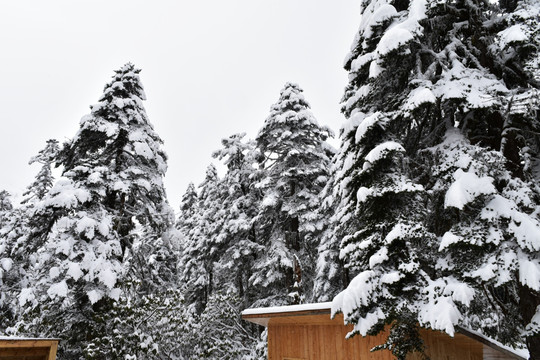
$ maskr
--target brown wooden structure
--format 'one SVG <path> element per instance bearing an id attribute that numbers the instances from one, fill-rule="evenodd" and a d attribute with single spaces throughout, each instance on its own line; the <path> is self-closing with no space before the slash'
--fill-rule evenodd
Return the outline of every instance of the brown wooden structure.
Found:
<path id="1" fill-rule="evenodd" d="M 0 360 L 55 360 L 59 339 L 39 339 L 17 338 L 6 338 L 0 337 Z"/>
<path id="2" fill-rule="evenodd" d="M 352 330 L 352 325 L 344 326 L 343 314 L 338 314 L 334 319 L 330 318 L 330 303 L 258 309 L 248 309 L 242 313 L 242 319 L 268 327 L 268 360 L 348 360 L 357 359 L 390 360 L 395 359 L 389 350 L 369 351 L 375 346 L 384 342 L 387 334 L 363 337 L 358 335 L 346 340 L 346 334 Z M 453 337 L 441 332 L 429 330 L 422 330 L 421 335 L 426 346 L 426 354 L 433 360 L 503 360 L 526 359 L 524 355 L 496 343 L 482 336 L 466 330 L 462 330 Z M 419 354 L 411 354 L 409 360 L 421 360 Z"/>

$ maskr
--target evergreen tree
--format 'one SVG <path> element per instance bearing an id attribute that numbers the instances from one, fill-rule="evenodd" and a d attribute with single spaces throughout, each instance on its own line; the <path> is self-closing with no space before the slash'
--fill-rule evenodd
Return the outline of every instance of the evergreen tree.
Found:
<path id="1" fill-rule="evenodd" d="M 5 190 L 1 190 L 0 193 L 0 225 L 3 225 L 5 220 L 9 214 L 9 212 L 13 209 L 13 205 L 11 201 L 11 195 Z"/>
<path id="2" fill-rule="evenodd" d="M 98 320 L 104 324 L 105 330 L 102 336 L 90 340 L 85 349 L 85 353 L 88 359 L 189 359 L 194 353 L 193 347 L 198 343 L 194 329 L 198 329 L 200 325 L 197 315 L 190 313 L 179 290 L 163 289 L 160 293 L 143 295 L 136 298 L 130 297 L 122 297 L 114 303 L 111 310 L 97 315 Z"/>
<path id="3" fill-rule="evenodd" d="M 24 198 L 22 202 L 23 204 L 32 201 L 38 201 L 43 199 L 54 182 L 51 166 L 56 160 L 59 150 L 59 145 L 57 140 L 52 139 L 47 141 L 47 146 L 43 149 L 35 156 L 30 159 L 29 164 L 38 163 L 42 165 L 41 169 L 36 176 L 34 181 L 23 194 Z"/>
<path id="4" fill-rule="evenodd" d="M 14 276 L 13 262 L 11 251 L 11 242 L 8 240 L 7 235 L 10 221 L 13 217 L 14 212 L 9 192 L 3 189 L 0 193 L 0 317 L 3 321 L 0 321 L 0 333 L 5 332 L 6 328 L 13 319 L 14 315 L 13 302 L 14 298 L 13 294 L 15 285 L 12 284 L 18 280 L 18 274 Z M 15 278 L 15 281 L 10 279 Z"/>
<path id="5" fill-rule="evenodd" d="M 356 323 L 353 333 L 374 334 L 383 330 L 386 324 L 391 324 L 390 336 L 381 347 L 391 349 L 394 355 L 403 360 L 410 351 L 422 351 L 422 344 L 417 334 L 417 313 L 425 298 L 424 289 L 433 279 L 432 264 L 436 237 L 422 223 L 427 214 L 425 204 L 427 193 L 420 177 L 410 167 L 419 148 L 434 144 L 444 131 L 431 118 L 431 105 L 436 97 L 424 90 L 419 80 L 416 89 L 410 85 L 413 79 L 423 77 L 418 72 L 416 54 L 421 27 L 419 21 L 425 18 L 425 4 L 412 1 L 409 8 L 408 2 L 364 1 L 362 7 L 362 22 L 351 52 L 346 61 L 346 69 L 350 71 L 350 82 L 345 94 L 342 111 L 348 119 L 341 132 L 343 144 L 338 160 L 339 203 L 337 211 L 338 234 L 343 234 L 340 256 L 353 279 L 347 289 L 334 299 L 334 307 L 343 311 L 347 322 Z M 440 324 L 433 322 L 431 327 L 440 329 Z M 354 302 L 346 301 L 354 292 Z M 410 104 L 406 110 L 404 104 Z"/>
<path id="6" fill-rule="evenodd" d="M 113 302 L 122 296 L 122 283 L 127 280 L 124 262 L 130 260 L 140 244 L 141 234 L 155 233 L 154 240 L 170 226 L 172 213 L 166 201 L 162 178 L 166 170 L 166 155 L 161 149 L 162 142 L 149 122 L 142 103 L 146 98 L 138 75 L 140 71 L 130 63 L 117 70 L 111 82 L 106 85 L 99 103 L 91 107 L 91 113 L 82 118 L 79 131 L 72 140 L 65 144 L 58 157 L 57 164 L 63 166 L 63 177 L 56 182 L 37 207 L 35 218 L 49 216 L 49 225 L 41 230 L 43 245 L 38 249 L 33 270 L 34 280 L 20 293 L 19 302 L 24 308 L 27 319 L 33 319 L 21 330 L 45 336 L 61 336 L 66 339 L 60 353 L 65 358 L 80 358 L 89 341 L 105 334 L 104 324 L 98 321 L 98 317 L 111 310 Z M 148 291 L 148 282 L 141 278 L 142 292 Z"/>
<path id="7" fill-rule="evenodd" d="M 483 290 L 486 285 L 492 287 L 491 294 L 506 294 L 504 302 L 521 303 L 517 289 L 524 288 L 534 300 L 537 283 L 532 284 L 529 277 L 506 279 L 508 286 L 491 278 L 491 284 L 480 276 L 494 258 L 502 265 L 506 250 L 494 249 L 493 231 L 504 235 L 509 247 L 519 254 L 512 266 L 522 261 L 533 269 L 537 257 L 534 242 L 521 238 L 507 222 L 515 215 L 530 225 L 527 229 L 535 233 L 538 219 L 534 209 L 538 208 L 536 186 L 530 182 L 538 138 L 530 129 L 536 126 L 532 119 L 523 127 L 513 117 L 516 95 L 523 92 L 521 87 L 534 85 L 522 62 L 534 59 L 521 50 L 512 51 L 493 44 L 503 37 L 508 15 L 494 16 L 498 9 L 485 1 L 429 2 L 414 1 L 363 1 L 361 27 L 346 61 L 350 81 L 345 93 L 343 111 L 348 119 L 342 131 L 343 147 L 338 161 L 341 203 L 338 208 L 338 233 L 345 234 L 341 243 L 341 256 L 354 278 L 348 288 L 334 299 L 334 310 L 342 310 L 347 321 L 355 323 L 354 333 L 377 333 L 388 323 L 392 328 L 388 341 L 380 348 L 390 348 L 399 359 L 414 350 L 422 350 L 415 324 L 452 333 L 456 324 L 464 324 L 493 334 L 510 343 L 516 339 L 516 321 L 503 321 L 523 310 L 519 304 L 504 316 L 505 309 L 494 307 L 495 315 L 484 317 L 488 303 Z M 512 215 L 492 209 L 499 196 L 516 211 Z M 528 318 L 521 316 L 517 322 L 520 329 L 531 328 L 532 310 Z M 528 2 L 518 2 L 518 10 Z"/>
<path id="8" fill-rule="evenodd" d="M 229 292 L 231 287 L 236 289 L 236 294 L 242 301 L 244 307 L 250 306 L 259 295 L 250 285 L 249 281 L 252 275 L 254 259 L 263 248 L 258 244 L 255 222 L 254 221 L 259 209 L 261 197 L 260 192 L 256 187 L 256 171 L 254 167 L 257 156 L 254 141 L 250 140 L 243 142 L 244 134 L 235 134 L 221 141 L 223 146 L 220 150 L 214 152 L 213 156 L 223 161 L 227 167 L 227 171 L 221 182 L 221 188 L 223 192 L 223 225 L 219 234 L 221 245 L 219 263 L 220 271 L 218 275 L 221 286 L 223 292 Z"/>
<path id="9" fill-rule="evenodd" d="M 30 221 L 35 211 L 35 204 L 45 197 L 53 183 L 54 179 L 51 172 L 51 165 L 55 161 L 59 148 L 57 140 L 48 140 L 46 147 L 35 156 L 30 159 L 29 164 L 39 162 L 42 166 L 35 179 L 27 188 L 23 195 L 20 206 L 13 208 L 5 218 L 5 222 L 0 229 L 0 239 L 5 257 L 0 262 L 4 264 L 4 274 L 0 297 L 0 306 L 4 311 L 0 328 L 5 329 L 14 325 L 17 319 L 17 297 L 23 287 L 28 286 L 28 275 L 33 259 L 33 254 L 37 250 L 38 244 L 33 234 L 34 229 L 40 225 Z"/>
<path id="10" fill-rule="evenodd" d="M 182 232 L 183 234 L 187 234 L 192 227 L 197 209 L 196 206 L 198 200 L 198 196 L 195 187 L 193 183 L 189 183 L 185 193 L 182 197 L 180 207 L 180 212 L 176 222 L 176 228 Z"/>
<path id="11" fill-rule="evenodd" d="M 348 278 L 348 273 L 343 266 L 343 262 L 339 256 L 340 234 L 337 233 L 338 224 L 336 215 L 336 210 L 340 201 L 338 188 L 336 185 L 336 170 L 333 166 L 329 180 L 320 195 L 320 201 L 321 205 L 315 212 L 317 226 L 321 229 L 320 242 L 317 250 L 318 256 L 316 267 L 316 273 L 314 282 L 313 297 L 313 302 L 321 302 L 330 301 L 349 283 Z"/>
<path id="12" fill-rule="evenodd" d="M 494 101 L 490 110 L 496 114 L 462 127 L 467 140 L 455 136 L 460 147 L 444 143 L 435 172 L 443 171 L 442 179 L 451 174 L 444 196 L 444 206 L 447 211 L 454 211 L 456 215 L 443 235 L 440 248 L 448 257 L 457 276 L 473 284 L 476 290 L 475 301 L 467 313 L 467 321 L 475 322 L 473 326 L 505 343 L 515 345 L 524 342 L 528 347 L 531 359 L 540 358 L 540 281 L 533 275 L 539 273 L 540 199 L 539 177 L 540 137 L 540 120 L 537 115 L 540 105 L 538 101 L 539 75 L 538 52 L 540 41 L 538 26 L 540 7 L 537 3 L 529 1 L 501 2 L 493 27 L 486 30 L 496 34 L 484 42 L 490 45 L 489 56 L 480 63 L 487 68 L 506 86 L 499 104 Z"/>
<path id="13" fill-rule="evenodd" d="M 219 186 L 220 182 L 215 166 L 211 164 L 207 169 L 205 179 L 199 186 L 199 193 L 197 205 L 196 217 L 193 226 L 186 235 L 186 239 L 182 253 L 182 281 L 186 287 L 186 301 L 193 306 L 198 314 L 202 313 L 214 288 L 215 263 L 220 255 L 218 251 L 221 239 L 219 233 L 222 226 L 222 205 Z"/>
<path id="14" fill-rule="evenodd" d="M 256 139 L 257 147 L 260 153 L 259 165 L 260 175 L 258 186 L 263 193 L 263 199 L 256 220 L 261 244 L 265 246 L 265 251 L 261 253 L 255 265 L 255 271 L 252 277 L 252 283 L 259 288 L 262 295 L 258 304 L 263 305 L 288 303 L 287 294 L 293 287 L 300 277 L 307 280 L 304 286 L 308 289 L 312 287 L 310 283 L 313 279 L 317 242 L 317 228 L 314 223 L 313 211 L 319 206 L 318 196 L 327 181 L 329 165 L 333 150 L 325 141 L 332 133 L 328 128 L 319 126 L 297 84 L 287 83 L 281 92 L 278 102 L 271 107 L 270 113 Z M 300 260 L 295 263 L 294 258 Z"/>
<path id="15" fill-rule="evenodd" d="M 194 349 L 194 356 L 191 358 L 204 359 L 227 359 L 231 360 L 236 359 L 255 359 L 254 354 L 255 346 L 257 339 L 244 328 L 238 307 L 242 300 L 232 294 L 225 294 L 218 292 L 211 295 L 204 311 L 200 317 L 200 322 L 196 330 L 197 340 Z"/>

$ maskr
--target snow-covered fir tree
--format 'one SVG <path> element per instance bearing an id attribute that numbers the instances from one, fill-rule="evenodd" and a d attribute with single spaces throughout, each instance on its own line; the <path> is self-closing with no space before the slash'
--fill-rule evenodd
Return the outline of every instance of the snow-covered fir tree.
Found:
<path id="1" fill-rule="evenodd" d="M 247 330 L 241 318 L 238 306 L 242 300 L 230 292 L 225 294 L 218 291 L 211 295 L 204 311 L 201 315 L 198 323 L 194 332 L 197 340 L 194 347 L 194 353 L 191 358 L 202 359 L 225 359 L 230 360 L 239 359 L 254 360 L 258 358 L 255 355 L 257 338 Z"/>
<path id="2" fill-rule="evenodd" d="M 253 140 L 242 141 L 246 134 L 234 134 L 222 140 L 222 148 L 214 152 L 213 156 L 223 161 L 228 170 L 221 181 L 221 190 L 227 193 L 223 196 L 223 225 L 220 232 L 221 255 L 218 264 L 219 268 L 218 281 L 221 285 L 221 291 L 229 293 L 231 287 L 236 289 L 236 295 L 241 301 L 243 307 L 249 306 L 260 296 L 250 284 L 250 279 L 253 272 L 253 264 L 257 254 L 264 249 L 258 242 L 255 221 L 260 205 L 261 197 L 260 190 L 256 188 L 256 170 L 254 166 L 258 154 Z"/>
<path id="3" fill-rule="evenodd" d="M 539 186 L 540 124 L 537 114 L 540 109 L 538 100 L 540 67 L 539 60 L 539 31 L 540 5 L 535 1 L 500 2 L 503 9 L 495 8 L 496 16 L 491 16 L 492 23 L 486 27 L 492 36 L 484 40 L 489 52 L 487 58 L 480 58 L 480 70 L 492 72 L 491 78 L 500 81 L 498 97 L 484 91 L 482 100 L 490 105 L 489 110 L 471 115 L 471 109 L 459 126 L 466 139 L 450 134 L 455 141 L 446 140 L 440 147 L 439 162 L 434 171 L 444 171 L 441 181 L 451 174 L 444 196 L 444 209 L 456 212 L 442 237 L 440 250 L 449 256 L 441 267 L 474 285 L 476 292 L 472 307 L 467 310 L 466 319 L 476 328 L 506 343 L 513 344 L 523 342 L 527 345 L 531 359 L 540 358 L 540 279 L 535 275 L 540 273 L 540 190 Z M 466 101 L 461 107 L 472 108 Z M 485 305 L 490 311 L 482 311 Z"/>
<path id="4" fill-rule="evenodd" d="M 187 234 L 194 225 L 194 220 L 197 209 L 196 206 L 198 200 L 198 196 L 194 184 L 190 182 L 184 194 L 181 199 L 179 216 L 176 221 L 176 228 L 182 232 Z"/>
<path id="5" fill-rule="evenodd" d="M 52 174 L 52 166 L 56 160 L 60 148 L 57 140 L 52 139 L 47 141 L 46 147 L 43 149 L 35 156 L 30 159 L 29 164 L 40 163 L 42 166 L 31 185 L 28 186 L 26 191 L 23 194 L 24 198 L 21 203 L 26 203 L 43 199 L 48 191 L 52 186 L 54 182 L 54 178 Z"/>
<path id="6" fill-rule="evenodd" d="M 155 240 L 171 226 L 172 213 L 166 199 L 162 179 L 166 169 L 166 156 L 161 147 L 162 143 L 149 121 L 141 101 L 146 99 L 137 69 L 130 63 L 117 70 L 111 82 L 106 85 L 99 102 L 91 107 L 91 113 L 82 118 L 79 131 L 72 140 L 64 144 L 56 162 L 63 167 L 62 176 L 36 206 L 35 218 L 45 215 L 49 218 L 48 226 L 40 230 L 42 242 L 33 265 L 33 278 L 19 296 L 19 303 L 25 311 L 26 322 L 20 331 L 36 335 L 62 337 L 66 339 L 60 350 L 63 358 L 81 358 L 88 344 L 98 337 L 107 335 L 105 325 L 97 319 L 112 309 L 112 304 L 126 295 L 122 287 L 129 279 L 132 284 L 133 262 L 144 236 L 151 232 Z M 142 292 L 148 291 L 145 279 L 136 279 L 143 285 Z M 146 262 L 138 266 L 148 267 Z"/>
<path id="7" fill-rule="evenodd" d="M 340 256 L 353 279 L 346 290 L 334 299 L 334 309 L 343 311 L 346 321 L 355 323 L 354 332 L 364 336 L 382 331 L 386 324 L 391 324 L 391 332 L 385 347 L 389 348 L 401 360 L 409 352 L 423 349 L 417 334 L 417 310 L 424 300 L 423 288 L 431 281 L 431 257 L 437 238 L 422 225 L 427 210 L 425 206 L 426 190 L 411 168 L 411 154 L 428 141 L 436 140 L 441 133 L 431 121 L 429 99 L 414 97 L 421 89 L 410 88 L 410 81 L 418 77 L 414 41 L 422 33 L 419 21 L 425 18 L 425 2 L 412 1 L 409 8 L 405 2 L 363 1 L 362 6 L 362 18 L 360 29 L 346 63 L 350 81 L 344 99 L 343 111 L 348 120 L 341 130 L 342 146 L 338 161 L 339 203 L 337 213 L 338 233 L 343 234 Z M 353 291 L 359 295 L 353 302 L 345 301 Z M 413 113 L 424 121 L 414 122 Z M 410 106 L 407 112 L 402 105 L 409 102 Z"/>
<path id="8" fill-rule="evenodd" d="M 300 87 L 292 83 L 287 83 L 281 91 L 279 99 L 271 108 L 270 113 L 256 139 L 257 147 L 260 153 L 259 163 L 260 177 L 257 185 L 264 195 L 256 220 L 259 234 L 258 242 L 266 248 L 257 258 L 251 283 L 259 288 L 260 298 L 256 305 L 286 304 L 292 301 L 287 296 L 302 280 L 304 289 L 310 289 L 316 260 L 317 234 L 320 230 L 315 222 L 314 210 L 319 206 L 319 194 L 328 179 L 329 165 L 334 150 L 325 142 L 332 133 L 328 128 L 320 126 L 313 115 Z"/>
<path id="9" fill-rule="evenodd" d="M 315 210 L 315 214 L 317 224 L 322 230 L 319 236 L 319 244 L 317 250 L 318 255 L 313 290 L 312 300 L 315 302 L 323 302 L 330 301 L 349 283 L 348 276 L 348 271 L 344 270 L 343 261 L 339 258 L 340 248 L 340 235 L 338 232 L 338 219 L 335 212 L 340 201 L 338 188 L 336 185 L 336 169 L 333 165 L 328 182 L 320 194 L 320 207 Z M 334 157 L 333 162 L 337 160 Z"/>
<path id="10" fill-rule="evenodd" d="M 408 351 L 423 349 L 414 331 L 415 323 L 454 334 L 456 325 L 467 325 L 510 343 L 515 342 L 518 333 L 525 334 L 532 358 L 538 357 L 531 344 L 537 342 L 537 330 L 532 322 L 537 304 L 539 281 L 522 274 L 537 271 L 538 242 L 515 229 L 526 227 L 529 234 L 538 232 L 538 194 L 534 170 L 538 154 L 536 124 L 529 111 L 519 111 L 519 95 L 535 92 L 534 74 L 529 69 L 537 57 L 524 44 L 525 40 L 537 41 L 537 34 L 527 25 L 528 11 L 537 7 L 526 1 L 516 3 L 516 12 L 509 15 L 499 10 L 495 4 L 482 1 L 363 1 L 361 26 L 346 61 L 350 81 L 344 97 L 343 111 L 348 119 L 341 132 L 343 144 L 338 162 L 341 200 L 338 211 L 339 233 L 347 233 L 341 243 L 341 256 L 354 278 L 348 288 L 334 299 L 334 311 L 342 311 L 347 321 L 355 324 L 355 333 L 375 333 L 392 323 L 392 331 L 384 347 L 391 349 L 398 358 L 404 358 Z M 488 269 L 507 275 L 504 279 L 489 275 Z M 504 202 L 509 210 L 503 212 L 496 202 Z M 489 305 L 493 314 L 483 318 Z M 525 103 L 535 109 L 535 101 Z"/>
<path id="11" fill-rule="evenodd" d="M 214 282 L 215 264 L 220 255 L 219 251 L 221 239 L 219 235 L 223 224 L 221 191 L 220 190 L 220 180 L 215 166 L 212 164 L 207 167 L 205 179 L 199 186 L 199 191 L 195 217 L 192 227 L 187 229 L 186 238 L 183 245 L 181 263 L 182 281 L 186 288 L 186 299 L 188 303 L 195 307 L 196 312 L 200 314 L 204 309 L 208 300 L 214 289 Z"/>
<path id="12" fill-rule="evenodd" d="M 0 225 L 2 225 L 4 220 L 3 220 L 9 213 L 13 208 L 13 205 L 11 200 L 11 196 L 9 192 L 5 190 L 1 190 L 0 193 L 0 221 L 2 221 Z"/>
<path id="13" fill-rule="evenodd" d="M 30 269 L 33 258 L 33 254 L 37 249 L 39 245 L 38 239 L 33 235 L 34 229 L 44 224 L 36 223 L 32 221 L 36 203 L 43 199 L 54 182 L 50 166 L 54 163 L 59 150 L 58 141 L 48 139 L 46 147 L 35 156 L 30 159 L 29 164 L 38 163 L 43 164 L 32 183 L 27 187 L 20 205 L 6 213 L 4 224 L 0 228 L 0 262 L 3 266 L 2 286 L 0 292 L 0 307 L 5 310 L 2 317 L 4 321 L 0 324 L 0 330 L 5 331 L 7 326 L 12 326 L 17 312 L 17 298 L 22 288 L 27 286 L 28 278 L 27 274 Z"/>
<path id="14" fill-rule="evenodd" d="M 2 190 L 0 192 L 0 317 L 5 320 L 0 323 L 0 332 L 4 332 L 7 325 L 13 320 L 14 312 L 13 302 L 16 289 L 16 283 L 19 278 L 18 274 L 14 274 L 16 270 L 13 269 L 13 256 L 11 252 L 11 241 L 8 241 L 7 236 L 11 229 L 10 223 L 14 217 L 13 205 L 11 201 L 9 192 Z"/>

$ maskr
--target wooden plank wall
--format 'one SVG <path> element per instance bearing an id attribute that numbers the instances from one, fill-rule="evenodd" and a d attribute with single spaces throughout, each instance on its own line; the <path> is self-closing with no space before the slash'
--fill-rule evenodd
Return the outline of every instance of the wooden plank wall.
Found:
<path id="1" fill-rule="evenodd" d="M 484 345 L 464 335 L 458 333 L 457 332 L 453 338 L 441 332 L 430 330 L 421 330 L 421 336 L 424 341 L 426 349 L 426 354 L 433 360 L 483 360 L 483 349 Z M 417 354 L 412 354 L 406 358 L 409 360 L 421 360 L 421 357 Z"/>
<path id="2" fill-rule="evenodd" d="M 391 352 L 385 350 L 374 352 L 370 352 L 369 350 L 380 343 L 384 337 L 366 337 L 356 336 L 351 339 L 344 339 L 349 329 L 341 324 L 333 325 L 316 325 L 304 324 L 300 325 L 286 324 L 269 325 L 268 346 L 269 360 L 282 360 L 286 359 L 303 360 L 326 360 L 357 359 L 392 360 Z"/>
<path id="3" fill-rule="evenodd" d="M 342 320 L 331 323 L 318 323 L 312 320 L 299 323 L 293 323 L 294 319 L 290 318 L 280 322 L 272 324 L 268 327 L 268 348 L 269 360 L 342 360 L 359 359 L 382 360 L 393 360 L 394 358 L 390 352 L 385 350 L 370 352 L 372 348 L 384 342 L 388 334 L 382 334 L 375 337 L 364 337 L 357 335 L 350 339 L 344 339 L 349 330 L 353 327 L 342 325 Z M 429 330 L 421 330 L 421 335 L 424 340 L 427 354 L 431 360 L 515 360 L 515 358 L 504 354 L 462 334 L 456 333 L 453 338 L 441 332 Z M 408 360 L 422 360 L 419 354 L 412 354 L 407 357 Z"/>
<path id="4" fill-rule="evenodd" d="M 348 332 L 352 331 L 352 325 L 343 326 L 343 315 L 339 314 L 331 321 L 329 314 L 316 314 L 318 315 L 286 316 L 278 316 L 270 318 L 268 324 L 268 350 L 269 360 L 350 360 L 354 359 L 387 360 L 395 359 L 389 350 L 370 352 L 372 348 L 385 342 L 388 332 L 375 336 L 364 337 L 357 335 L 350 339 L 345 338 Z M 516 356 L 511 356 L 488 346 L 470 336 L 458 333 L 452 338 L 443 332 L 423 329 L 420 333 L 426 346 L 426 354 L 433 360 L 515 360 Z M 417 354 L 410 354 L 406 360 L 422 360 L 421 356 Z"/>

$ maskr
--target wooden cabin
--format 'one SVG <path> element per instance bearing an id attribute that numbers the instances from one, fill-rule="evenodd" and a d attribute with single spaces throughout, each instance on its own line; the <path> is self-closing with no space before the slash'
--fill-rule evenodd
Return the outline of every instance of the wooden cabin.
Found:
<path id="1" fill-rule="evenodd" d="M 264 326 L 268 328 L 268 360 L 342 360 L 361 359 L 384 360 L 391 360 L 395 359 L 389 350 L 370 352 L 373 347 L 384 342 L 386 334 L 362 337 L 358 335 L 346 340 L 346 334 L 352 330 L 352 325 L 344 326 L 343 314 L 338 314 L 334 319 L 330 319 L 331 303 L 320 303 L 245 310 L 242 314 L 242 319 Z M 519 351 L 506 347 L 483 336 L 470 331 L 462 330 L 453 337 L 441 332 L 429 330 L 422 330 L 421 334 L 426 346 L 426 354 L 433 360 L 510 360 L 519 359 L 523 360 L 528 358 L 526 351 Z M 421 360 L 419 354 L 410 354 L 409 360 Z"/>
<path id="2" fill-rule="evenodd" d="M 59 339 L 43 339 L 21 338 L 0 337 L 0 360 L 55 360 Z"/>

